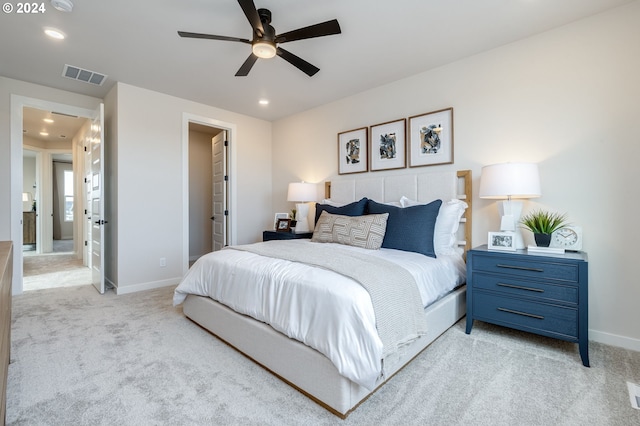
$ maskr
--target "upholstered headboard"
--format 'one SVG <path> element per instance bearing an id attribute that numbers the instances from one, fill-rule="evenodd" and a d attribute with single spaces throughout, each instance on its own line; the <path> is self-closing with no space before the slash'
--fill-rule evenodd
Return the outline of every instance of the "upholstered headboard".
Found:
<path id="1" fill-rule="evenodd" d="M 472 205 L 472 179 L 470 170 L 462 170 L 460 171 L 447 171 L 372 177 L 348 177 L 340 176 L 330 181 L 325 182 L 325 198 L 342 203 L 349 203 L 365 197 L 381 202 L 399 201 L 402 196 L 421 202 L 429 202 L 436 199 L 441 199 L 445 201 L 452 199 L 459 199 L 465 201 L 468 207 L 461 220 L 459 232 L 458 245 L 464 248 L 465 256 L 467 250 L 471 249 L 472 221 L 471 209 Z"/>

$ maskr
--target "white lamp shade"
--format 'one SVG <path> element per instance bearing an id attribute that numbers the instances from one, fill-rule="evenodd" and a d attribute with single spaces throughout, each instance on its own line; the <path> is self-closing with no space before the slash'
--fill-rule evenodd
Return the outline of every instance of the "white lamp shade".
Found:
<path id="1" fill-rule="evenodd" d="M 304 202 L 315 201 L 317 198 L 317 186 L 316 184 L 301 182 L 295 183 L 289 183 L 288 190 L 287 201 L 300 202 Z"/>
<path id="2" fill-rule="evenodd" d="M 22 201 L 25 202 L 29 202 L 30 200 L 30 193 L 26 192 L 23 192 L 22 195 Z"/>
<path id="3" fill-rule="evenodd" d="M 480 184 L 479 197 L 487 199 L 522 198 L 539 198 L 541 194 L 539 174 L 537 164 L 533 163 L 502 163 L 482 167 Z"/>

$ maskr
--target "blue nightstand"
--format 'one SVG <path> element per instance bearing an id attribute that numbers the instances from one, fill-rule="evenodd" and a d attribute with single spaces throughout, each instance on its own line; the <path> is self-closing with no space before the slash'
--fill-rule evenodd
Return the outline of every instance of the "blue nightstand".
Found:
<path id="1" fill-rule="evenodd" d="M 313 232 L 303 233 L 296 233 L 288 231 L 284 232 L 272 231 L 268 230 L 263 232 L 263 241 L 278 240 L 301 239 L 309 239 L 313 237 Z"/>
<path id="2" fill-rule="evenodd" d="M 467 308 L 466 333 L 470 334 L 474 319 L 563 340 L 578 343 L 583 366 L 589 367 L 588 344 L 588 265 L 587 254 L 583 252 L 568 252 L 564 254 L 529 254 L 525 249 L 514 252 L 489 251 L 486 245 L 469 250 L 467 254 Z"/>

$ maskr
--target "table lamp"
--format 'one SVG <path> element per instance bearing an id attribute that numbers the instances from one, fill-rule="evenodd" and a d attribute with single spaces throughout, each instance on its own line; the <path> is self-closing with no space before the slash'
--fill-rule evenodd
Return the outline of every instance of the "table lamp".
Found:
<path id="1" fill-rule="evenodd" d="M 289 201 L 297 202 L 296 207 L 296 218 L 295 216 L 296 223 L 295 232 L 298 233 L 310 232 L 308 220 L 309 206 L 308 202 L 317 200 L 317 191 L 316 184 L 301 182 L 289 183 L 287 199 Z"/>
<path id="2" fill-rule="evenodd" d="M 531 163 L 501 163 L 483 167 L 481 172 L 479 197 L 486 199 L 507 199 L 497 204 L 501 218 L 501 231 L 511 231 L 515 233 L 515 245 L 517 249 L 524 249 L 524 241 L 518 225 L 521 217 L 523 202 L 512 198 L 521 199 L 536 198 L 541 196 L 539 174 L 537 164 Z"/>

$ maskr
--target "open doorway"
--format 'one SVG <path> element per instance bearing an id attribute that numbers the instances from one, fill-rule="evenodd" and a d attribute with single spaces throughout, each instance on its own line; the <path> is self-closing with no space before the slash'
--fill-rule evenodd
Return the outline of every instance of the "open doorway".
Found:
<path id="1" fill-rule="evenodd" d="M 83 132 L 91 124 L 87 118 L 24 106 L 23 111 L 23 168 L 22 172 L 23 208 L 23 291 L 87 284 L 91 284 L 91 272 L 83 258 L 82 181 L 83 162 L 75 161 Z"/>
<path id="2" fill-rule="evenodd" d="M 228 244 L 229 236 L 228 203 L 229 198 L 228 173 L 227 130 L 221 128 L 189 121 L 188 125 L 189 179 L 188 183 L 189 193 L 189 265 L 200 257 L 210 252 L 218 250 Z"/>

